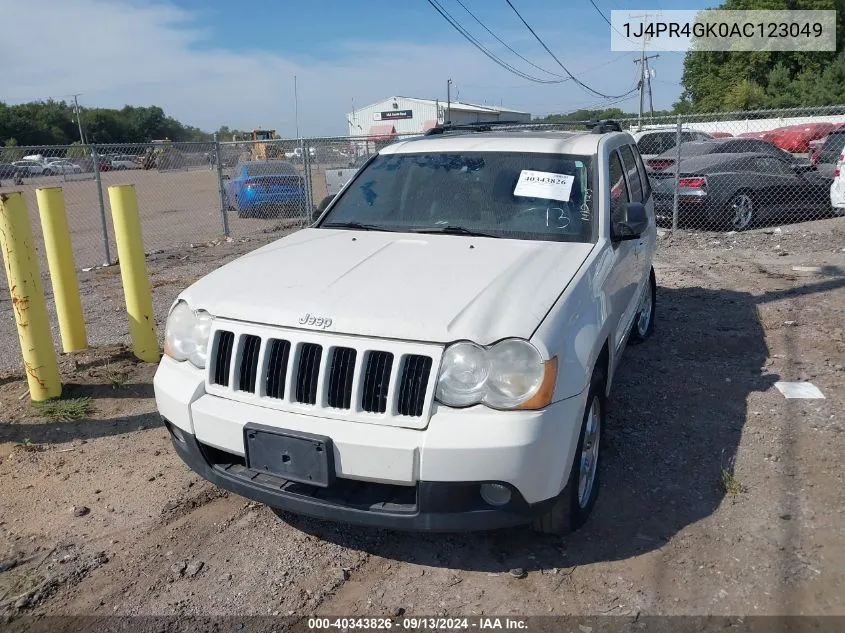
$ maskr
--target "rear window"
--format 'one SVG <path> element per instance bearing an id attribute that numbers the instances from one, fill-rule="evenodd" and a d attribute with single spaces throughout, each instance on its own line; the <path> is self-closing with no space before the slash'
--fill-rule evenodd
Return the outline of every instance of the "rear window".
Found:
<path id="1" fill-rule="evenodd" d="M 297 169 L 289 163 L 268 161 L 269 162 L 255 163 L 246 165 L 245 168 L 247 177 L 281 175 L 298 175 Z"/>
<path id="2" fill-rule="evenodd" d="M 838 131 L 829 135 L 822 148 L 822 153 L 829 154 L 838 154 L 845 145 L 845 131 Z"/>
<path id="3" fill-rule="evenodd" d="M 458 228 L 503 238 L 548 241 L 595 242 L 597 224 L 593 208 L 591 160 L 588 156 L 513 152 L 462 152 L 458 153 L 424 153 L 379 155 L 361 171 L 347 189 L 336 201 L 320 225 L 360 223 L 378 230 L 409 232 L 434 232 Z"/>
<path id="4" fill-rule="evenodd" d="M 647 134 L 640 138 L 637 144 L 638 149 L 640 153 L 649 155 L 656 154 L 660 154 L 669 149 L 675 146 L 676 132 L 657 132 Z"/>

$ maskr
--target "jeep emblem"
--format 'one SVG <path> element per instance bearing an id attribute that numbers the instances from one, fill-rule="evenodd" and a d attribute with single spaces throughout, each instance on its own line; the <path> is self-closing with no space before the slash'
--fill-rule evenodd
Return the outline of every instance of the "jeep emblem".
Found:
<path id="1" fill-rule="evenodd" d="M 324 317 L 320 317 L 307 313 L 298 320 L 299 324 L 324 329 L 331 327 L 332 323 L 332 319 Z"/>

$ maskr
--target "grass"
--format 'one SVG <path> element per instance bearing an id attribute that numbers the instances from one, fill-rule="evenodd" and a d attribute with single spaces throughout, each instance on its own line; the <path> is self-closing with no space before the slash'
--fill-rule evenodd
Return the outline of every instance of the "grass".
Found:
<path id="1" fill-rule="evenodd" d="M 37 402 L 32 402 L 32 408 L 41 416 L 48 419 L 58 421 L 66 421 L 80 419 L 90 414 L 93 409 L 93 405 L 89 397 L 81 397 L 77 398 L 60 398 Z"/>
<path id="2" fill-rule="evenodd" d="M 723 491 L 727 494 L 733 496 L 737 496 L 747 490 L 729 469 L 722 468 L 721 473 L 721 483 Z"/>
<path id="3" fill-rule="evenodd" d="M 16 446 L 21 450 L 29 452 L 36 452 L 44 449 L 41 445 L 33 443 L 30 438 L 24 438 L 21 442 L 16 443 Z"/>
<path id="4" fill-rule="evenodd" d="M 114 367 L 111 363 L 107 362 L 104 369 L 104 376 L 109 385 L 114 389 L 123 388 L 127 383 L 129 376 L 126 370 L 118 367 Z"/>

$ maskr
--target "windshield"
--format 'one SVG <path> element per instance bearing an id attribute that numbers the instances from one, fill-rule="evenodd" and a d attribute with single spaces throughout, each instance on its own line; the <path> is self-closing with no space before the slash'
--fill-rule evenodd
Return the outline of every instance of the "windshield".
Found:
<path id="1" fill-rule="evenodd" d="M 318 225 L 324 227 L 353 223 L 377 230 L 413 232 L 448 232 L 456 229 L 504 238 L 555 241 L 595 242 L 597 222 L 593 209 L 590 157 L 542 153 L 478 152 L 474 153 L 427 153 L 379 155 L 361 172 Z"/>

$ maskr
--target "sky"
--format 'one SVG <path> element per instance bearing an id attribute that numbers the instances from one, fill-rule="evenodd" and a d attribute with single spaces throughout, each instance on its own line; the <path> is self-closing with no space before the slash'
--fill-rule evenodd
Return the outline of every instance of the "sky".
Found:
<path id="1" fill-rule="evenodd" d="M 536 116 L 602 106 L 604 101 L 571 82 L 538 85 L 497 66 L 452 28 L 426 0 L 242 0 L 241 8 L 232 0 L 0 0 L 0 12 L 7 27 L 0 42 L 0 100 L 11 104 L 78 94 L 81 106 L 157 105 L 184 123 L 212 131 L 223 125 L 239 129 L 274 128 L 283 136 L 304 135 L 346 135 L 347 111 L 397 95 L 446 100 L 446 79 L 453 79 L 453 99 L 526 111 Z M 629 91 L 637 82 L 636 54 L 610 51 L 610 28 L 588 0 L 510 0 L 540 37 L 574 75 L 600 92 L 613 96 Z M 524 72 L 550 79 L 556 78 L 529 65 L 500 44 L 465 11 L 461 2 L 504 42 L 538 67 L 563 75 L 563 70 L 532 36 L 504 0 L 439 0 L 442 6 L 493 53 Z M 661 55 L 650 63 L 657 73 L 653 85 L 655 109 L 669 108 L 679 95 L 684 53 L 649 51 Z M 708 5 L 682 0 L 593 0 L 606 16 L 613 9 L 646 11 L 701 8 Z M 639 99 L 634 94 L 618 106 L 636 112 Z M 294 75 L 298 98 L 294 99 Z"/>

